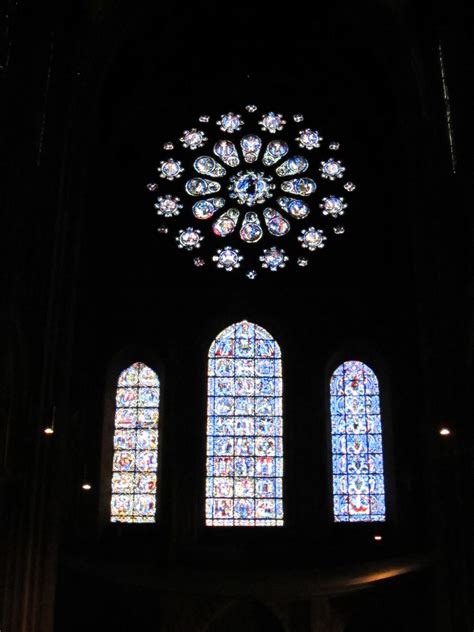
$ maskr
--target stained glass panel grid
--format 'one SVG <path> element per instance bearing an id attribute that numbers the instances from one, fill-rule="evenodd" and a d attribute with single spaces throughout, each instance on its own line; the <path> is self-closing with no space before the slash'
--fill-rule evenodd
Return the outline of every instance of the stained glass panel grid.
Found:
<path id="1" fill-rule="evenodd" d="M 269 333 L 257 325 L 244 321 L 226 328 L 215 340 L 209 350 L 208 381 L 207 461 L 206 494 L 206 525 L 211 526 L 283 526 L 283 444 L 281 355 L 279 347 Z"/>
<path id="2" fill-rule="evenodd" d="M 373 371 L 361 361 L 348 361 L 340 365 L 333 374 L 330 383 L 330 398 L 333 480 L 333 508 L 335 522 L 370 522 L 385 521 L 386 516 L 385 501 L 383 452 L 378 379 Z"/>
<path id="3" fill-rule="evenodd" d="M 111 513 L 110 522 L 139 523 L 154 523 L 156 518 L 156 502 L 159 406 L 160 392 L 159 379 L 155 372 L 141 362 L 137 362 L 120 373 L 116 394 L 115 426 L 113 443 L 114 447 L 112 474 Z"/>

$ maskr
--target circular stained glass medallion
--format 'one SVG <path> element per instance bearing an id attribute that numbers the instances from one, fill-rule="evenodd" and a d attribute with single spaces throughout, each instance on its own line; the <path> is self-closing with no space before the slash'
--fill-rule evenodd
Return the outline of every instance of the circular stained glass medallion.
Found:
<path id="1" fill-rule="evenodd" d="M 188 129 L 177 131 L 172 141 L 165 143 L 168 154 L 157 157 L 159 184 L 148 185 L 159 220 L 167 219 L 168 231 L 158 230 L 156 234 L 172 236 L 181 252 L 192 252 L 198 247 L 201 255 L 190 259 L 194 266 L 225 270 L 229 272 L 242 271 L 247 278 L 254 279 L 258 270 L 278 271 L 289 266 L 300 268 L 307 266 L 313 253 L 320 251 L 332 237 L 345 233 L 340 221 L 348 205 L 346 196 L 355 190 L 354 183 L 346 179 L 346 166 L 340 156 L 340 143 L 332 140 L 326 144 L 318 128 L 304 114 L 289 112 L 285 114 L 248 105 L 231 112 L 221 112 L 214 116 L 202 115 L 188 123 Z"/>

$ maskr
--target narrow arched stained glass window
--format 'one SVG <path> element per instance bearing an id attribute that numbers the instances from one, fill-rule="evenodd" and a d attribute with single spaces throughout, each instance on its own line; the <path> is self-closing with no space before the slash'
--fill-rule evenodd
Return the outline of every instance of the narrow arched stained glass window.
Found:
<path id="1" fill-rule="evenodd" d="M 332 435 L 333 489 L 334 517 L 336 522 L 385 521 L 385 501 L 384 472 L 379 387 L 376 375 L 368 366 L 359 361 L 347 361 L 340 365 L 333 374 L 330 383 L 330 400 Z"/>
<path id="2" fill-rule="evenodd" d="M 111 507 L 111 522 L 142 523 L 155 522 L 156 512 L 158 430 L 160 387 L 158 377 L 154 371 L 141 362 L 136 362 L 121 373 L 118 382 L 116 399 Z"/>
<path id="3" fill-rule="evenodd" d="M 208 365 L 208 416 L 207 439 L 206 518 L 207 526 L 283 526 L 282 478 L 283 474 L 282 393 L 281 353 L 278 344 L 267 331 L 257 325 L 244 321 L 232 325 L 219 334 L 210 347 Z"/>

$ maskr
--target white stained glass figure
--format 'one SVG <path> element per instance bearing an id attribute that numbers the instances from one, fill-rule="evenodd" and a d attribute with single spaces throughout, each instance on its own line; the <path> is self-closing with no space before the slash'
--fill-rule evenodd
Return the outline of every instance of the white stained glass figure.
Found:
<path id="1" fill-rule="evenodd" d="M 160 177 L 171 181 L 176 178 L 180 178 L 181 174 L 184 170 L 182 166 L 180 161 L 176 161 L 171 158 L 166 161 L 161 161 L 158 171 L 160 171 Z"/>
<path id="2" fill-rule="evenodd" d="M 241 143 L 241 148 L 244 156 L 244 160 L 248 163 L 252 163 L 257 160 L 262 146 L 262 139 L 255 135 L 247 135 L 242 138 Z"/>
<path id="3" fill-rule="evenodd" d="M 347 207 L 347 203 L 344 203 L 344 198 L 336 196 L 330 196 L 328 197 L 324 197 L 320 206 L 323 210 L 323 215 L 329 215 L 336 218 L 337 217 L 344 214 L 344 211 Z"/>
<path id="4" fill-rule="evenodd" d="M 243 256 L 241 256 L 238 249 L 235 249 L 227 245 L 226 247 L 217 251 L 217 255 L 213 256 L 213 261 L 216 263 L 217 267 L 223 269 L 227 271 L 231 271 L 240 267 L 240 263 L 243 259 Z"/>
<path id="5" fill-rule="evenodd" d="M 215 235 L 219 237 L 223 237 L 227 236 L 232 233 L 235 229 L 239 218 L 240 212 L 236 209 L 231 208 L 215 221 L 213 225 L 213 231 Z"/>
<path id="6" fill-rule="evenodd" d="M 300 147 L 305 149 L 312 150 L 320 147 L 320 144 L 323 139 L 316 130 L 312 130 L 308 128 L 300 132 L 296 139 Z"/>
<path id="7" fill-rule="evenodd" d="M 262 268 L 267 268 L 272 271 L 276 271 L 280 268 L 284 268 L 289 257 L 285 255 L 285 250 L 274 247 L 269 248 L 271 249 L 266 249 L 263 251 L 263 255 L 258 258 L 262 264 Z"/>
<path id="8" fill-rule="evenodd" d="M 206 195 L 218 192 L 221 188 L 221 185 L 217 182 L 208 179 L 202 178 L 194 178 L 187 181 L 185 187 L 186 192 L 190 195 L 195 197 L 203 195 Z"/>
<path id="9" fill-rule="evenodd" d="M 298 238 L 303 248 L 306 248 L 311 251 L 315 251 L 316 249 L 320 249 L 324 247 L 326 239 L 322 230 L 317 230 L 313 227 L 303 230 Z"/>
<path id="10" fill-rule="evenodd" d="M 231 167 L 235 167 L 239 165 L 240 162 L 237 150 L 233 142 L 226 140 L 222 140 L 217 142 L 214 146 L 213 150 L 215 155 L 219 158 L 227 165 Z"/>
<path id="11" fill-rule="evenodd" d="M 309 163 L 304 157 L 300 156 L 293 156 L 280 165 L 276 170 L 277 175 L 281 177 L 293 176 L 304 172 L 308 169 Z"/>
<path id="12" fill-rule="evenodd" d="M 180 203 L 180 198 L 168 195 L 158 197 L 157 201 L 154 206 L 157 210 L 157 214 L 163 216 L 167 218 L 179 215 L 180 211 L 184 206 Z"/>
<path id="13" fill-rule="evenodd" d="M 184 131 L 183 135 L 180 139 L 184 147 L 189 149 L 194 150 L 203 146 L 203 145 L 208 139 L 202 131 L 198 131 L 195 127 L 194 129 Z"/>
<path id="14" fill-rule="evenodd" d="M 141 362 L 136 362 L 120 374 L 116 394 L 115 426 L 113 442 L 114 448 L 112 473 L 111 508 L 111 522 L 141 523 L 155 523 L 156 513 L 157 464 L 158 450 L 158 429 L 160 390 L 159 379 L 155 372 Z"/>
<path id="15" fill-rule="evenodd" d="M 207 175 L 213 177 L 222 177 L 226 175 L 226 170 L 216 161 L 212 157 L 208 156 L 201 156 L 194 161 L 194 167 L 197 172 L 202 175 Z"/>
<path id="16" fill-rule="evenodd" d="M 321 161 L 321 165 L 320 170 L 323 178 L 326 178 L 333 181 L 337 178 L 342 178 L 345 170 L 340 161 L 332 159 L 325 161 Z"/>
<path id="17" fill-rule="evenodd" d="M 260 240 L 263 233 L 259 219 L 257 214 L 253 212 L 249 212 L 245 214 L 242 226 L 239 233 L 242 240 L 248 243 L 254 243 Z"/>
<path id="18" fill-rule="evenodd" d="M 307 178 L 299 178 L 286 181 L 281 184 L 281 188 L 284 192 L 291 193 L 307 197 L 316 191 L 317 186 L 313 179 Z"/>
<path id="19" fill-rule="evenodd" d="M 243 124 L 243 122 L 240 115 L 230 112 L 227 114 L 223 115 L 217 123 L 222 131 L 229 133 L 233 133 L 240 130 Z"/>
<path id="20" fill-rule="evenodd" d="M 191 227 L 179 231 L 179 233 L 176 239 L 179 248 L 183 248 L 189 251 L 200 247 L 200 242 L 204 239 L 201 235 L 201 231 Z"/>
<path id="21" fill-rule="evenodd" d="M 267 131 L 271 133 L 275 133 L 282 130 L 286 122 L 281 114 L 275 114 L 274 112 L 270 112 L 264 116 L 259 123 L 263 131 Z"/>
<path id="22" fill-rule="evenodd" d="M 277 211 L 270 208 L 266 208 L 263 213 L 265 222 L 270 233 L 275 236 L 279 237 L 285 235 L 290 229 L 290 225 L 288 221 Z"/>
<path id="23" fill-rule="evenodd" d="M 287 154 L 289 149 L 287 143 L 278 139 L 273 141 L 269 142 L 263 157 L 262 161 L 265 166 L 271 166 L 277 162 Z"/>
<path id="24" fill-rule="evenodd" d="M 267 331 L 255 324 L 244 321 L 232 325 L 220 333 L 210 347 L 208 363 L 207 477 L 206 482 L 206 525 L 211 526 L 282 526 L 284 518 L 283 511 L 283 488 L 282 385 L 281 354 L 279 346 Z"/>
<path id="25" fill-rule="evenodd" d="M 334 521 L 339 522 L 361 522 L 384 521 L 386 516 L 382 435 L 382 425 L 380 413 L 380 397 L 378 380 L 371 368 L 359 361 L 347 361 L 340 365 L 332 375 L 330 383 L 330 402 L 332 437 L 333 501 Z"/>
<path id="26" fill-rule="evenodd" d="M 302 219 L 308 216 L 310 211 L 309 206 L 299 199 L 292 198 L 286 197 L 282 197 L 277 199 L 277 201 L 281 208 L 293 217 L 297 219 Z"/>
<path id="27" fill-rule="evenodd" d="M 224 207 L 225 203 L 225 198 L 215 197 L 217 198 L 209 198 L 205 200 L 201 200 L 193 204 L 193 214 L 197 219 L 204 220 L 208 219 L 212 217 L 216 211 Z"/>

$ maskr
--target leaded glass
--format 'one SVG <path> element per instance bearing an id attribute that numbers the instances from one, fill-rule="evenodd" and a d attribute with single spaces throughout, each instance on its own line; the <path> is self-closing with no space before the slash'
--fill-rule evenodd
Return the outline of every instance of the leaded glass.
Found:
<path id="1" fill-rule="evenodd" d="M 136 362 L 120 374 L 116 393 L 116 399 L 113 464 L 112 471 L 111 522 L 144 523 L 155 523 L 156 511 L 157 465 L 158 447 L 158 430 L 160 387 L 157 374 L 142 362 Z"/>
<path id="2" fill-rule="evenodd" d="M 282 385 L 281 356 L 279 346 L 267 331 L 255 324 L 243 321 L 227 328 L 215 339 L 209 351 L 208 374 L 207 476 L 206 481 L 206 525 L 211 526 L 283 526 L 283 504 L 282 481 L 283 474 Z"/>
<path id="3" fill-rule="evenodd" d="M 266 270 L 273 272 L 289 267 L 307 265 L 310 257 L 335 235 L 343 234 L 342 218 L 348 205 L 340 194 L 341 188 L 350 193 L 355 189 L 354 183 L 342 181 L 347 168 L 331 152 L 340 151 L 340 142 L 325 142 L 317 129 L 302 124 L 307 118 L 301 113 L 283 115 L 274 111 L 259 111 L 256 105 L 247 105 L 243 115 L 235 111 L 223 112 L 217 117 L 206 114 L 200 115 L 195 125 L 189 125 L 176 140 L 167 142 L 162 146 L 167 151 L 158 168 L 162 182 L 159 196 L 154 203 L 160 223 L 156 234 L 173 236 L 180 251 L 193 252 L 199 245 L 200 257 L 193 257 L 194 266 L 202 268 L 208 263 L 227 272 L 240 269 L 249 279 L 256 279 L 256 268 L 263 268 L 259 275 L 266 276 Z M 159 186 L 152 181 L 147 187 L 154 192 Z"/>
<path id="4" fill-rule="evenodd" d="M 385 507 L 384 473 L 379 388 L 377 377 L 369 367 L 360 361 L 347 361 L 340 365 L 333 374 L 330 383 L 330 404 L 332 432 L 333 498 L 334 518 L 336 522 L 365 522 L 384 521 L 386 512 Z"/>

